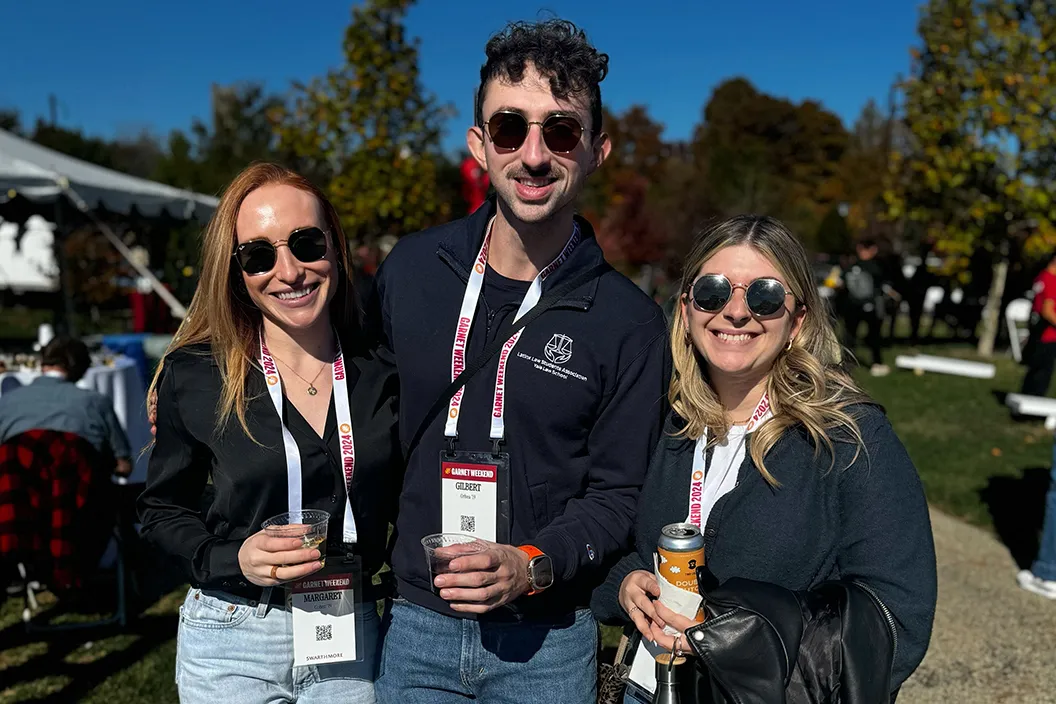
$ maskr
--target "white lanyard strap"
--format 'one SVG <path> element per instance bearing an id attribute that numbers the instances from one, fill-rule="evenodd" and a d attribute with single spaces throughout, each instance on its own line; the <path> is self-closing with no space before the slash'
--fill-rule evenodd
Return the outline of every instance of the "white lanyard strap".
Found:
<path id="1" fill-rule="evenodd" d="M 333 393 L 339 436 L 342 468 L 346 489 L 343 526 L 343 543 L 357 543 L 357 531 L 350 503 L 351 483 L 355 465 L 355 450 L 352 429 L 345 368 L 340 343 L 337 339 L 336 344 L 337 350 L 332 364 L 333 382 Z M 280 421 L 287 467 L 288 509 L 291 513 L 300 511 L 303 505 L 301 460 L 298 445 L 282 419 L 283 399 L 280 374 L 260 332 L 261 365 L 264 372 L 270 397 Z"/>
<path id="2" fill-rule="evenodd" d="M 350 501 L 353 474 L 354 474 L 356 457 L 345 368 L 340 342 L 335 335 L 337 351 L 333 363 L 333 395 L 339 439 L 339 448 L 346 491 L 346 499 L 344 507 L 343 543 L 356 543 L 358 535 Z"/>
<path id="3" fill-rule="evenodd" d="M 468 344 L 469 333 L 482 289 L 494 219 L 489 224 L 479 253 L 472 268 L 460 311 L 452 354 L 452 381 L 465 369 L 465 355 Z M 521 330 L 508 339 L 500 352 L 493 400 L 490 436 L 492 440 L 503 440 L 505 431 L 504 418 L 506 375 L 506 366 L 513 349 L 520 337 Z M 573 233 L 559 255 L 534 278 L 514 318 L 515 322 L 525 315 L 539 302 L 542 292 L 542 282 L 567 259 L 582 238 L 578 226 L 574 226 Z M 452 397 L 445 426 L 445 437 L 457 438 L 458 418 L 465 388 L 463 385 Z"/>
<path id="4" fill-rule="evenodd" d="M 741 446 L 745 444 L 749 434 L 772 416 L 769 395 L 765 392 L 751 417 L 728 466 L 723 470 L 723 476 L 714 476 L 711 481 L 706 481 L 707 465 L 707 431 L 696 441 L 695 445 L 689 491 L 689 511 L 686 522 L 692 523 L 703 530 L 706 517 L 703 510 L 703 506 L 712 507 L 719 498 L 716 494 L 720 491 L 728 474 L 739 464 L 736 459 L 740 454 Z"/>

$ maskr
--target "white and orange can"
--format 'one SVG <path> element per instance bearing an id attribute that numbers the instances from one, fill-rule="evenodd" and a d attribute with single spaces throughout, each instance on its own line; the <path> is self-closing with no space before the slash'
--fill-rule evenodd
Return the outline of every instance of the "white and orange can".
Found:
<path id="1" fill-rule="evenodd" d="M 662 529 L 657 548 L 660 575 L 671 584 L 685 591 L 695 594 L 699 594 L 696 573 L 697 568 L 705 562 L 704 539 L 699 528 L 691 523 L 676 523 L 667 525 Z"/>

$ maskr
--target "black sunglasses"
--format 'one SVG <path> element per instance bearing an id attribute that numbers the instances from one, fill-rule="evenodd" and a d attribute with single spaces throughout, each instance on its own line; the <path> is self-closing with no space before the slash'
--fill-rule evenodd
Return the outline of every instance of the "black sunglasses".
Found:
<path id="1" fill-rule="evenodd" d="M 781 282 L 774 278 L 766 277 L 756 279 L 748 284 L 732 284 L 727 277 L 721 274 L 709 274 L 700 277 L 692 284 L 691 295 L 693 304 L 701 311 L 712 313 L 720 312 L 731 299 L 734 289 L 741 288 L 745 289 L 745 299 L 749 312 L 758 317 L 769 317 L 784 308 L 784 297 L 795 294 L 786 290 Z"/>
<path id="2" fill-rule="evenodd" d="M 571 116 L 553 115 L 541 122 L 528 120 L 519 113 L 502 111 L 494 114 L 484 125 L 496 149 L 506 152 L 516 151 L 521 147 L 527 138 L 531 125 L 540 125 L 544 142 L 551 152 L 563 154 L 571 152 L 579 145 L 584 129 L 577 119 Z"/>
<path id="3" fill-rule="evenodd" d="M 277 259 L 276 245 L 267 240 L 254 240 L 237 246 L 232 255 L 246 275 L 257 275 L 266 273 L 275 266 Z M 316 262 L 324 258 L 328 248 L 328 235 L 322 230 L 315 226 L 298 229 L 290 233 L 285 243 L 295 258 L 304 263 Z"/>

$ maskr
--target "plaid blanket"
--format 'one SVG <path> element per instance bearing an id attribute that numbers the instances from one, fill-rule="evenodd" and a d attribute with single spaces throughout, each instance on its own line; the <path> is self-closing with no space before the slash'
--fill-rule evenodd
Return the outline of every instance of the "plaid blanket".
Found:
<path id="1" fill-rule="evenodd" d="M 109 510 L 110 471 L 103 466 L 98 453 L 87 441 L 72 433 L 43 430 L 33 430 L 21 434 L 0 445 L 0 562 L 24 562 L 30 566 L 36 579 L 46 582 L 51 590 L 81 587 L 86 570 L 95 569 L 115 521 Z"/>

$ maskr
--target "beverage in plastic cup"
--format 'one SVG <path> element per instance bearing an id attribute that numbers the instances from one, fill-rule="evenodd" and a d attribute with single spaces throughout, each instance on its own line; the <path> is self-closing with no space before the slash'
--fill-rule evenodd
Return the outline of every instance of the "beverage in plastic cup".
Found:
<path id="1" fill-rule="evenodd" d="M 319 550 L 320 554 L 319 562 L 325 566 L 327 532 L 330 515 L 326 510 L 306 509 L 301 511 L 286 512 L 268 519 L 261 524 L 263 529 L 270 537 L 289 538 L 294 537 L 301 538 L 304 548 L 315 548 Z"/>
<path id="2" fill-rule="evenodd" d="M 435 579 L 437 575 L 451 572 L 450 564 L 456 557 L 483 552 L 487 548 L 487 544 L 472 536 L 463 534 L 451 533 L 438 533 L 426 536 L 421 541 L 425 552 L 429 570 L 430 587 L 433 593 L 439 595 L 440 589 L 435 586 Z"/>

